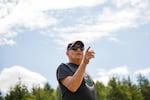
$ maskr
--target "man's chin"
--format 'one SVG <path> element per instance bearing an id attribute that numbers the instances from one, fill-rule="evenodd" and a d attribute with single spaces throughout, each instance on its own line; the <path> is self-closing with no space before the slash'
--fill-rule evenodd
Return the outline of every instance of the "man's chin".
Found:
<path id="1" fill-rule="evenodd" d="M 77 58 L 78 61 L 82 61 L 82 58 Z"/>
<path id="2" fill-rule="evenodd" d="M 79 59 L 82 59 L 82 56 L 78 56 L 75 58 Z"/>

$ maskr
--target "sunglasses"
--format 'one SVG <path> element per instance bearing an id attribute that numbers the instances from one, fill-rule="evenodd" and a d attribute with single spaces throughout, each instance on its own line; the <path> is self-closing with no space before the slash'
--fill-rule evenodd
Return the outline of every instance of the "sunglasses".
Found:
<path id="1" fill-rule="evenodd" d="M 74 46 L 69 49 L 72 50 L 77 51 L 78 49 L 78 48 L 82 51 L 84 51 L 84 47 L 80 47 Z"/>

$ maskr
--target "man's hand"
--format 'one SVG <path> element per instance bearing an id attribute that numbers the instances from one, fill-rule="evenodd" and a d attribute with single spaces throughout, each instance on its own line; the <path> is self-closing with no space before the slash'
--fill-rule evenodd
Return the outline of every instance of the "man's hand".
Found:
<path id="1" fill-rule="evenodd" d="M 90 60 L 90 59 L 95 57 L 95 52 L 92 50 L 90 50 L 90 47 L 88 47 L 85 52 L 83 59 L 83 63 L 86 64 L 88 64 Z"/>

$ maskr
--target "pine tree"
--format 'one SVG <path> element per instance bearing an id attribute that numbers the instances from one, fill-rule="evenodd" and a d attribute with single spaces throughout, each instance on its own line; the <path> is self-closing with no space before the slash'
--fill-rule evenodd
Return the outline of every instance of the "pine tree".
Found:
<path id="1" fill-rule="evenodd" d="M 127 96 L 127 100 L 144 100 L 144 99 L 141 92 L 140 91 L 136 85 L 131 82 L 130 77 L 127 78 L 129 79 L 123 79 L 122 84 L 120 85 L 122 92 L 123 90 L 126 96 Z"/>
<path id="2" fill-rule="evenodd" d="M 59 85 L 56 89 L 55 94 L 55 100 L 61 100 L 61 99 L 60 86 L 59 88 Z"/>
<path id="3" fill-rule="evenodd" d="M 22 85 L 21 80 L 22 79 L 19 79 L 19 83 L 16 84 L 15 87 L 10 88 L 10 90 L 6 95 L 5 100 L 26 100 L 26 98 L 29 94 L 27 87 L 24 85 Z"/>
<path id="4" fill-rule="evenodd" d="M 107 93 L 107 89 L 104 85 L 104 84 L 98 81 L 96 83 L 96 87 L 98 98 L 98 100 L 107 100 L 106 97 Z"/>
<path id="5" fill-rule="evenodd" d="M 107 96 L 107 100 L 127 100 L 126 96 L 123 91 L 122 91 L 120 87 L 118 87 L 118 84 L 115 77 L 114 77 L 109 81 L 108 85 L 109 89 L 109 92 Z"/>
<path id="6" fill-rule="evenodd" d="M 0 90 L 0 100 L 4 100 L 3 95 L 2 97 L 2 92 Z"/>
<path id="7" fill-rule="evenodd" d="M 138 78 L 137 82 L 138 80 L 140 90 L 141 90 L 142 95 L 143 93 L 144 99 L 145 100 L 150 100 L 150 84 L 148 80 L 149 79 L 147 79 L 143 76 L 140 74 L 139 74 Z"/>

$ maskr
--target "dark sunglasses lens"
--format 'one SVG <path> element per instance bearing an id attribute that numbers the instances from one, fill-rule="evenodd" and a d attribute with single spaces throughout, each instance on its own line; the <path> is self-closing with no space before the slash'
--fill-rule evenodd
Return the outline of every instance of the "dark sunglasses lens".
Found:
<path id="1" fill-rule="evenodd" d="M 80 51 L 84 51 L 84 47 L 79 48 L 82 50 Z"/>
<path id="2" fill-rule="evenodd" d="M 71 49 L 76 51 L 78 48 L 74 46 L 74 47 L 71 48 Z"/>
<path id="3" fill-rule="evenodd" d="M 77 51 L 78 48 L 82 51 L 84 51 L 84 47 L 78 47 L 75 46 L 70 49 Z"/>

